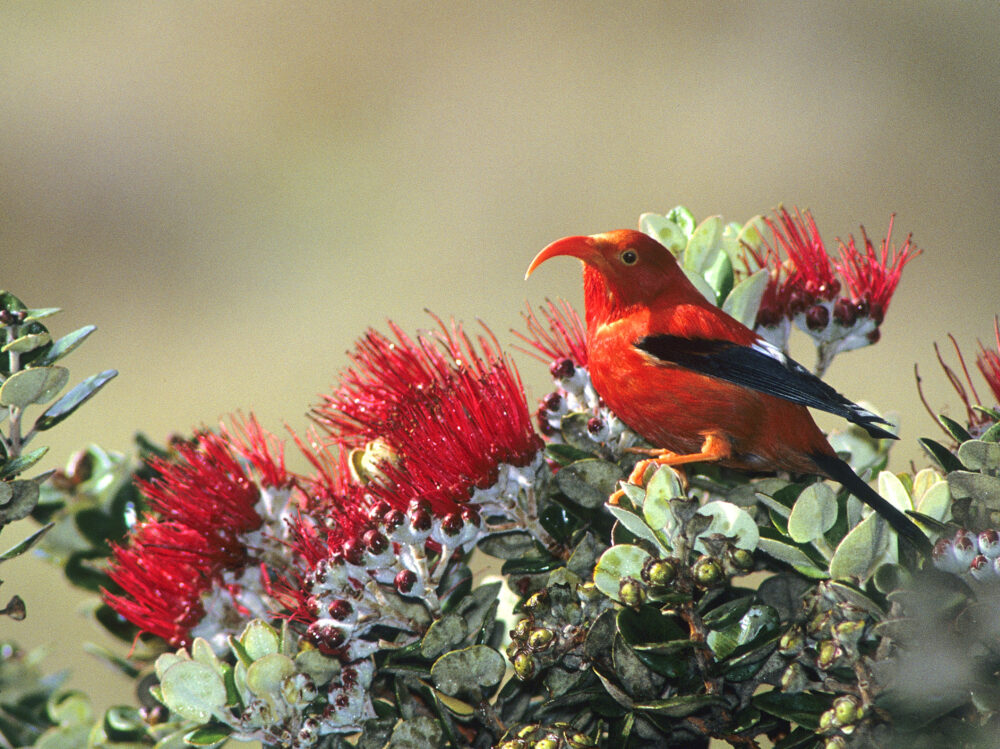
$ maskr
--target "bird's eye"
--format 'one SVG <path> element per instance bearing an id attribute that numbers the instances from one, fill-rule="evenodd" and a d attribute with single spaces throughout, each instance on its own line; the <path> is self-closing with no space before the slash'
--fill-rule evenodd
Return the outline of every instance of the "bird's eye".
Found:
<path id="1" fill-rule="evenodd" d="M 638 259 L 638 253 L 633 249 L 629 248 L 620 253 L 620 260 L 626 265 L 634 265 Z"/>

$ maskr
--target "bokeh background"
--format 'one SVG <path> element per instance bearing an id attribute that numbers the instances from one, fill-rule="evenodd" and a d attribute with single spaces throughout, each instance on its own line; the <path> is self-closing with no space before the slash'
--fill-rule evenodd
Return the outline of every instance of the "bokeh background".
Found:
<path id="1" fill-rule="evenodd" d="M 66 311 L 49 325 L 59 335 L 92 322 L 100 329 L 69 361 L 74 381 L 108 367 L 120 376 L 65 425 L 44 436 L 52 448 L 44 467 L 55 467 L 88 441 L 127 451 L 137 429 L 157 439 L 249 409 L 274 430 L 306 427 L 305 412 L 345 363 L 345 352 L 364 329 L 391 318 L 409 330 L 429 325 L 424 307 L 468 321 L 483 319 L 508 343 L 525 302 L 558 295 L 579 303 L 579 269 L 571 263 L 548 265 L 525 284 L 522 272 L 535 252 L 558 236 L 634 226 L 639 214 L 685 204 L 700 218 L 716 212 L 739 222 L 782 203 L 811 208 L 829 244 L 864 225 L 879 239 L 893 211 L 900 241 L 909 231 L 925 253 L 908 267 L 876 346 L 839 357 L 827 379 L 845 393 L 902 414 L 904 440 L 892 459 L 897 471 L 922 458 L 914 439 L 936 433 L 917 396 L 912 367 L 919 362 L 932 406 L 962 415 L 934 360 L 932 344 L 953 332 L 970 357 L 1000 311 L 997 203 L 1000 184 L 1000 10 L 993 2 L 791 2 L 756 3 L 176 2 L 38 2 L 0 4 L 0 284 L 34 306 L 60 306 Z M 26 622 L 0 621 L 0 638 L 51 646 L 50 665 L 74 668 L 72 684 L 90 689 L 99 707 L 130 699 L 126 685 L 80 651 L 81 640 L 108 641 L 77 612 L 83 599 L 41 562 L 22 558 L 3 566 L 3 595 L 22 594 L 29 608 Z M 544 367 L 520 356 L 521 370 L 533 399 L 547 392 Z M 3 538 L 4 549 L 26 531 L 15 526 Z"/>

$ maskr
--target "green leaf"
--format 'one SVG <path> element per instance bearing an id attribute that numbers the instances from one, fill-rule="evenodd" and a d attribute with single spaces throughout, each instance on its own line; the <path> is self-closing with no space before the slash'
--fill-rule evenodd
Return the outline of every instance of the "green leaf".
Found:
<path id="1" fill-rule="evenodd" d="M 640 230 L 655 239 L 676 255 L 683 251 L 687 244 L 688 236 L 677 224 L 665 216 L 652 213 L 645 213 L 640 216 L 639 222 Z"/>
<path id="2" fill-rule="evenodd" d="M 62 311 L 62 308 L 30 308 L 25 310 L 24 324 L 32 322 L 52 316 Z"/>
<path id="3" fill-rule="evenodd" d="M 474 692 L 478 688 L 486 688 L 493 687 L 501 681 L 506 671 L 506 660 L 499 652 L 485 645 L 474 645 L 468 648 L 452 651 L 443 655 L 435 661 L 431 668 L 431 677 L 439 690 L 450 696 L 455 696 L 461 693 Z"/>
<path id="4" fill-rule="evenodd" d="M 199 724 L 207 722 L 215 712 L 223 708 L 226 701 L 226 691 L 222 678 L 210 667 L 199 662 L 182 660 L 171 665 L 163 672 L 160 685 L 164 702 L 169 708 L 185 718 Z"/>
<path id="5" fill-rule="evenodd" d="M 665 216 L 665 218 L 678 226 L 686 237 L 690 237 L 695 230 L 696 222 L 694 217 L 690 210 L 683 206 L 679 205 L 671 209 Z"/>
<path id="6" fill-rule="evenodd" d="M 685 497 L 674 469 L 668 466 L 660 466 L 647 483 L 645 498 L 642 507 L 643 515 L 648 525 L 654 530 L 663 532 L 669 537 L 677 526 L 677 520 L 671 508 L 671 500 L 676 498 Z"/>
<path id="7" fill-rule="evenodd" d="M 642 570 L 647 561 L 652 558 L 650 554 L 638 546 L 621 544 L 610 548 L 602 554 L 594 570 L 594 582 L 596 587 L 607 596 L 617 601 L 621 582 L 628 577 L 640 581 Z"/>
<path id="8" fill-rule="evenodd" d="M 592 458 L 578 461 L 562 468 L 555 476 L 557 486 L 566 496 L 584 507 L 592 509 L 602 506 L 614 491 L 618 481 L 624 476 L 622 470 L 617 464 L 602 460 Z"/>
<path id="9" fill-rule="evenodd" d="M 594 458 L 593 454 L 580 449 L 571 445 L 563 443 L 551 443 L 545 446 L 545 453 L 547 457 L 557 462 L 560 466 L 564 466 L 580 460 Z"/>
<path id="10" fill-rule="evenodd" d="M 721 629 L 710 631 L 706 641 L 718 659 L 724 659 L 736 653 L 739 648 L 741 653 L 750 650 L 755 643 L 769 638 L 776 633 L 780 625 L 780 619 L 775 609 L 765 605 L 754 605 L 749 608 L 739 621 Z"/>
<path id="11" fill-rule="evenodd" d="M 1 554 L 0 555 L 0 562 L 14 558 L 24 553 L 40 540 L 43 535 L 53 527 L 56 523 L 50 522 L 34 532 L 17 544 Z"/>
<path id="12" fill-rule="evenodd" d="M 107 370 L 87 378 L 63 396 L 45 411 L 36 421 L 33 428 L 38 431 L 43 431 L 51 428 L 61 422 L 92 397 L 109 381 L 118 374 L 116 370 Z"/>
<path id="13" fill-rule="evenodd" d="M 954 420 L 942 414 L 938 418 L 941 423 L 957 442 L 961 443 L 972 439 L 972 435 L 968 432 L 966 428 Z"/>
<path id="14" fill-rule="evenodd" d="M 48 451 L 49 447 L 41 447 L 26 453 L 25 453 L 16 458 L 9 459 L 0 463 L 0 480 L 5 480 L 9 478 L 20 474 L 27 470 L 37 463 Z"/>
<path id="15" fill-rule="evenodd" d="M 797 543 L 807 543 L 822 537 L 835 524 L 838 513 L 838 507 L 834 490 L 826 483 L 817 483 L 809 486 L 800 494 L 788 518 L 788 535 Z"/>
<path id="16" fill-rule="evenodd" d="M 1000 510 L 1000 477 L 960 470 L 948 473 L 947 482 L 951 497 L 956 500 L 966 498 L 971 498 L 977 503 L 990 510 Z"/>
<path id="17" fill-rule="evenodd" d="M 707 503 L 697 510 L 697 514 L 713 518 L 709 527 L 699 534 L 694 543 L 694 548 L 703 553 L 711 553 L 706 546 L 703 539 L 717 533 L 735 539 L 733 543 L 736 547 L 752 551 L 756 548 L 759 538 L 759 529 L 752 517 L 743 509 L 731 503 L 720 500 L 716 500 Z"/>
<path id="18" fill-rule="evenodd" d="M 736 622 L 748 611 L 753 601 L 753 596 L 743 596 L 717 606 L 702 617 L 705 625 L 711 629 L 720 629 Z"/>
<path id="19" fill-rule="evenodd" d="M 754 707 L 760 710 L 813 730 L 819 727 L 819 715 L 830 707 L 832 700 L 832 695 L 823 695 L 806 692 L 794 694 L 788 694 L 775 690 L 755 695 L 751 701 Z"/>
<path id="20" fill-rule="evenodd" d="M 439 655 L 460 644 L 468 634 L 468 625 L 464 617 L 456 613 L 450 613 L 433 622 L 428 629 L 421 642 L 421 655 L 427 659 L 435 658 Z"/>
<path id="21" fill-rule="evenodd" d="M 958 458 L 966 468 L 972 471 L 981 471 L 995 473 L 1000 470 L 1000 443 L 977 440 L 969 440 L 961 444 L 958 449 Z"/>
<path id="22" fill-rule="evenodd" d="M 22 409 L 34 403 L 44 403 L 51 399 L 65 386 L 69 376 L 69 371 L 62 367 L 37 367 L 20 371 L 11 375 L 0 388 L 0 406 L 14 407 Z"/>
<path id="23" fill-rule="evenodd" d="M 722 306 L 723 310 L 748 327 L 753 328 L 759 309 L 761 301 L 767 287 L 770 276 L 768 269 L 761 269 L 738 283 L 726 297 Z"/>
<path id="24" fill-rule="evenodd" d="M 220 724 L 200 727 L 184 735 L 184 742 L 193 746 L 215 746 L 228 739 L 232 729 Z"/>
<path id="25" fill-rule="evenodd" d="M 772 557 L 791 566 L 809 577 L 818 578 L 826 578 L 829 574 L 816 566 L 812 559 L 799 549 L 791 545 L 772 539 L 761 537 L 758 542 L 757 548 Z"/>
<path id="26" fill-rule="evenodd" d="M 872 575 L 881 561 L 894 561 L 886 558 L 890 540 L 890 529 L 886 521 L 879 515 L 872 513 L 848 533 L 838 546 L 830 563 L 830 573 L 832 577 L 841 579 L 856 578 L 865 581 Z"/>
<path id="27" fill-rule="evenodd" d="M 248 623 L 241 634 L 239 640 L 244 649 L 246 654 L 252 661 L 270 654 L 278 653 L 280 649 L 280 640 L 277 630 L 267 623 L 256 618 Z"/>
<path id="28" fill-rule="evenodd" d="M 623 526 L 638 538 L 645 540 L 651 543 L 665 555 L 668 553 L 668 549 L 657 537 L 642 518 L 634 513 L 622 507 L 608 504 L 606 508 Z"/>
<path id="29" fill-rule="evenodd" d="M 963 470 L 964 467 L 960 461 L 954 454 L 941 444 L 928 438 L 919 438 L 918 442 L 925 450 L 940 466 L 947 473 L 957 470 Z"/>
<path id="30" fill-rule="evenodd" d="M 721 696 L 693 694 L 646 702 L 635 703 L 632 709 L 650 712 L 660 716 L 675 718 L 683 718 L 711 705 L 725 704 L 726 700 Z"/>
<path id="31" fill-rule="evenodd" d="M 9 342 L 0 348 L 0 353 L 12 352 L 21 353 L 25 353 L 36 349 L 48 344 L 51 340 L 49 333 L 33 333 L 21 336 Z"/>
<path id="32" fill-rule="evenodd" d="M 413 718 L 399 722 L 394 728 L 385 749 L 434 749 L 445 745 L 443 741 L 443 735 L 440 723 L 430 716 L 414 716 Z"/>
<path id="33" fill-rule="evenodd" d="M 723 227 L 723 222 L 720 216 L 711 216 L 703 221 L 692 233 L 685 249 L 683 259 L 683 268 L 703 276 L 708 268 L 714 264 L 719 254 L 722 253 L 721 242 Z"/>
<path id="34" fill-rule="evenodd" d="M 920 499 L 917 508 L 920 513 L 942 522 L 947 521 L 950 517 L 951 497 L 947 481 L 940 481 L 929 488 Z"/>
<path id="35" fill-rule="evenodd" d="M 524 531 L 514 531 L 507 533 L 503 533 L 486 536 L 477 543 L 478 549 L 492 557 L 506 560 L 519 559 L 531 554 L 537 553 L 539 547 L 533 536 Z"/>
<path id="36" fill-rule="evenodd" d="M 717 296 L 715 291 L 710 284 L 706 281 L 702 275 L 692 270 L 685 268 L 681 268 L 687 278 L 710 304 L 717 305 Z"/>
<path id="37" fill-rule="evenodd" d="M 27 480 L 18 480 L 7 482 L 7 488 L 12 492 L 7 502 L 0 506 L 0 526 L 28 516 L 34 509 L 38 503 L 39 497 L 39 482 L 36 478 Z"/>
<path id="38" fill-rule="evenodd" d="M 279 653 L 273 653 L 262 656 L 247 667 L 246 676 L 246 686 L 252 693 L 270 703 L 274 704 L 280 700 L 282 693 L 282 684 L 295 673 L 294 663 L 290 657 Z"/>
<path id="39" fill-rule="evenodd" d="M 96 326 L 92 325 L 87 325 L 56 340 L 50 349 L 32 363 L 37 366 L 47 366 L 64 357 L 80 345 L 92 333 L 96 330 Z"/>

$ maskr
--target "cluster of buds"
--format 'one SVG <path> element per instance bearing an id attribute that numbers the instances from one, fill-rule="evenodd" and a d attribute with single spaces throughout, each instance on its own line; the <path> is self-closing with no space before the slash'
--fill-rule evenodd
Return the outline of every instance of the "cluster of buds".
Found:
<path id="1" fill-rule="evenodd" d="M 761 302 L 756 322 L 757 332 L 786 352 L 792 322 L 813 338 L 818 350 L 818 371 L 823 372 L 837 353 L 862 347 L 879 341 L 879 330 L 904 266 L 919 252 L 912 244 L 909 235 L 898 250 L 891 246 L 892 218 L 886 236 L 878 251 L 862 226 L 863 250 L 851 235 L 847 242 L 839 241 L 839 259 L 832 259 L 828 253 L 810 212 L 791 214 L 782 207 L 773 217 L 763 219 L 773 237 L 772 243 L 759 247 L 747 247 L 747 269 L 770 268 L 771 278 Z"/>
<path id="2" fill-rule="evenodd" d="M 547 364 L 556 388 L 540 400 L 536 415 L 538 431 L 551 443 L 566 443 L 609 460 L 617 460 L 625 454 L 626 448 L 636 445 L 640 440 L 603 402 L 593 387 L 587 367 L 587 353 L 583 326 L 577 314 L 568 303 L 548 301 L 540 310 L 542 319 L 530 308 L 523 314 L 528 334 L 514 333 L 532 347 L 523 351 Z"/>
<path id="3" fill-rule="evenodd" d="M 556 665 L 570 672 L 583 671 L 592 664 L 585 650 L 587 636 L 591 626 L 600 614 L 612 607 L 612 602 L 598 591 L 592 583 L 581 583 L 574 586 L 562 584 L 551 585 L 532 594 L 523 605 L 525 615 L 510 632 L 511 641 L 506 650 L 517 677 L 522 680 L 532 679 L 545 669 Z"/>
<path id="4" fill-rule="evenodd" d="M 588 749 L 599 746 L 595 739 L 581 732 L 569 723 L 557 723 L 549 725 L 531 724 L 515 728 L 508 731 L 504 739 L 495 745 L 495 749 Z"/>
<path id="5" fill-rule="evenodd" d="M 467 505 L 461 512 L 438 517 L 431 515 L 429 503 L 415 500 L 405 513 L 382 502 L 370 508 L 365 528 L 357 535 L 323 534 L 310 525 L 299 526 L 294 550 L 306 563 L 308 569 L 294 593 L 298 600 L 291 619 L 307 624 L 304 638 L 323 653 L 349 663 L 365 658 L 377 649 L 377 642 L 365 638 L 374 627 L 390 627 L 416 636 L 426 628 L 430 617 L 439 617 L 441 613 L 437 590 L 447 566 L 446 562 L 456 550 L 468 551 L 480 537 L 482 523 L 476 508 Z"/>
<path id="6" fill-rule="evenodd" d="M 952 538 L 940 538 L 933 548 L 932 557 L 935 566 L 943 571 L 958 575 L 967 575 L 980 583 L 1000 584 L 1000 534 L 997 530 L 989 529 L 976 533 L 960 528 Z"/>
<path id="7" fill-rule="evenodd" d="M 791 661 L 782 674 L 780 681 L 781 691 L 792 694 L 812 689 L 839 692 L 830 710 L 822 714 L 820 730 L 828 736 L 827 745 L 840 746 L 836 741 L 854 733 L 872 712 L 861 698 L 863 691 L 859 689 L 855 695 L 846 691 L 841 675 L 845 671 L 857 671 L 866 661 L 863 654 L 875 646 L 877 639 L 874 630 L 882 616 L 870 603 L 850 588 L 834 582 L 824 582 L 817 586 L 807 600 L 802 615 L 803 623 L 793 626 L 780 638 L 778 652 Z"/>

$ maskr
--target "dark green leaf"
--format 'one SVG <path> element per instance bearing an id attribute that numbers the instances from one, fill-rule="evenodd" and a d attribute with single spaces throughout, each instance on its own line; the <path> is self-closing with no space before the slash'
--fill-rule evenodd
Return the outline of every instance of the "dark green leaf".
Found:
<path id="1" fill-rule="evenodd" d="M 464 617 L 455 613 L 445 615 L 431 624 L 421 642 L 421 656 L 427 659 L 432 659 L 461 643 L 468 633 L 468 625 Z"/>
<path id="2" fill-rule="evenodd" d="M 661 689 L 665 682 L 665 678 L 651 669 L 641 660 L 637 656 L 619 635 L 614 640 L 612 651 L 612 660 L 615 676 L 624 688 L 633 699 L 652 699 L 661 693 Z"/>
<path id="3" fill-rule="evenodd" d="M 497 651 L 484 645 L 475 645 L 468 648 L 449 652 L 437 659 L 431 668 L 431 676 L 437 688 L 447 695 L 454 696 L 470 692 L 474 694 L 481 688 L 491 687 L 499 683 L 504 675 L 506 667 L 506 659 Z"/>
<path id="4" fill-rule="evenodd" d="M 945 447 L 939 443 L 928 438 L 919 438 L 918 442 L 930 456 L 933 459 L 937 462 L 946 473 L 949 473 L 956 470 L 963 470 L 964 467 L 955 455 Z"/>
<path id="5" fill-rule="evenodd" d="M 185 742 L 193 746 L 214 746 L 220 744 L 228 738 L 232 730 L 222 725 L 212 725 L 197 728 L 184 736 Z"/>
<path id="6" fill-rule="evenodd" d="M 8 560 L 18 556 L 26 552 L 36 543 L 40 540 L 42 536 L 54 526 L 54 523 L 50 523 L 38 529 L 23 540 L 0 555 L 0 562 Z"/>
<path id="7" fill-rule="evenodd" d="M 753 596 L 745 596 L 723 603 L 703 615 L 703 623 L 711 629 L 720 629 L 738 621 L 748 610 L 753 602 Z"/>
<path id="8" fill-rule="evenodd" d="M 552 557 L 541 559 L 514 559 L 506 561 L 501 568 L 501 574 L 505 575 L 520 574 L 537 574 L 550 571 L 562 566 L 562 562 Z"/>
<path id="9" fill-rule="evenodd" d="M 97 559 L 104 559 L 104 554 L 97 552 L 78 552 L 71 555 L 65 564 L 65 575 L 72 584 L 83 589 L 98 592 L 103 587 L 107 587 L 109 580 L 107 575 L 88 562 Z"/>
<path id="10" fill-rule="evenodd" d="M 675 718 L 683 718 L 711 705 L 724 704 L 726 700 L 720 696 L 710 695 L 684 695 L 676 697 L 634 704 L 634 709 L 653 712 L 659 715 Z"/>
<path id="11" fill-rule="evenodd" d="M 39 431 L 43 431 L 51 428 L 65 419 L 99 391 L 104 385 L 118 374 L 116 370 L 107 370 L 87 378 L 63 396 L 51 406 L 36 420 L 33 429 Z"/>
<path id="12" fill-rule="evenodd" d="M 764 712 L 780 717 L 804 727 L 814 730 L 819 726 L 819 715 L 830 707 L 833 696 L 807 692 L 792 694 L 783 693 L 775 690 L 755 695 L 751 701 L 753 706 Z"/>
<path id="13" fill-rule="evenodd" d="M 689 643 L 689 633 L 679 624 L 674 616 L 666 615 L 651 606 L 643 606 L 636 610 L 624 608 L 618 612 L 616 621 L 618 630 L 628 645 L 645 649 L 650 649 L 655 646 L 683 640 Z"/>
<path id="14" fill-rule="evenodd" d="M 815 749 L 818 745 L 818 740 L 815 732 L 805 728 L 797 727 L 789 734 L 780 740 L 774 745 L 774 749 Z"/>
<path id="15" fill-rule="evenodd" d="M 624 477 L 621 468 L 615 463 L 591 458 L 573 463 L 562 468 L 556 475 L 556 484 L 565 495 L 575 502 L 587 508 L 596 508 L 602 506 L 614 491 L 618 481 Z"/>
<path id="16" fill-rule="evenodd" d="M 37 366 L 48 366 L 67 355 L 76 348 L 92 333 L 96 330 L 96 326 L 92 325 L 88 325 L 62 337 L 54 342 L 51 347 L 36 360 L 31 363 Z"/>
<path id="17" fill-rule="evenodd" d="M 23 409 L 30 405 L 45 403 L 55 396 L 65 385 L 68 380 L 69 374 L 68 370 L 62 367 L 55 366 L 24 369 L 13 374 L 0 386 L 0 406 L 9 406 Z"/>
<path id="18" fill-rule="evenodd" d="M 144 737 L 146 725 L 138 709 L 130 706 L 115 706 L 108 709 L 104 716 L 103 727 L 109 739 L 113 741 L 139 741 Z"/>
<path id="19" fill-rule="evenodd" d="M 545 452 L 546 456 L 560 465 L 564 466 L 577 461 L 594 457 L 594 455 L 571 445 L 563 443 L 552 443 L 545 446 Z"/>
<path id="20" fill-rule="evenodd" d="M 529 554 L 539 552 L 538 545 L 533 536 L 526 532 L 518 531 L 492 535 L 482 538 L 477 545 L 479 549 L 490 556 L 501 559 L 519 559 Z"/>
<path id="21" fill-rule="evenodd" d="M 12 458 L 4 461 L 0 466 L 0 480 L 4 480 L 22 473 L 30 468 L 40 460 L 48 451 L 49 447 L 41 447 L 26 453 L 25 453 L 16 458 Z"/>
<path id="22" fill-rule="evenodd" d="M 966 428 L 954 420 L 942 414 L 938 416 L 939 421 L 957 442 L 961 443 L 966 441 L 972 439 L 972 435 L 968 432 Z"/>
<path id="23" fill-rule="evenodd" d="M 51 339 L 48 333 L 34 333 L 32 334 L 22 335 L 0 347 L 0 352 L 4 353 L 9 352 L 26 353 L 40 348 L 50 343 Z"/>

